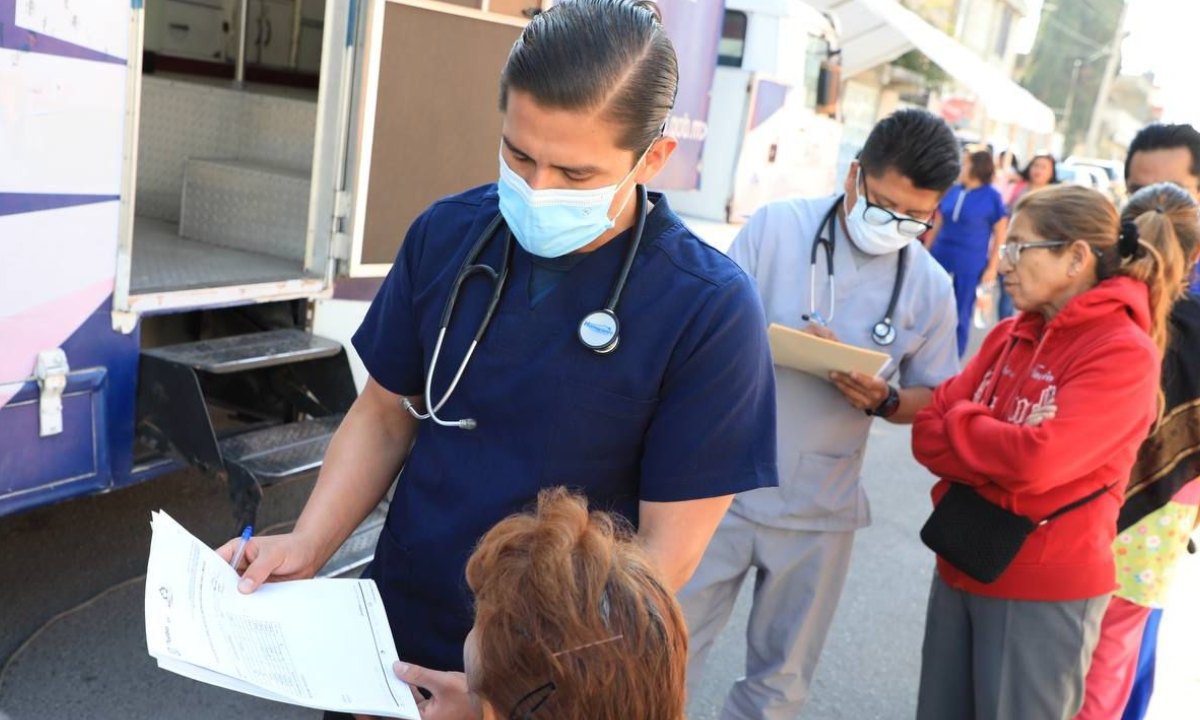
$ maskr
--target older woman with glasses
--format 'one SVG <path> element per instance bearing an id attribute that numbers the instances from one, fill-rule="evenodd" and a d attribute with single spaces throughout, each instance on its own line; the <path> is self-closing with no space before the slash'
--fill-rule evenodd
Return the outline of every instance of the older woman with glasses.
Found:
<path id="1" fill-rule="evenodd" d="M 464 647 L 465 675 L 398 665 L 397 675 L 432 694 L 431 699 L 419 698 L 423 720 L 684 720 L 687 633 L 679 605 L 645 554 L 633 540 L 629 528 L 606 513 L 588 512 L 586 500 L 561 488 L 541 491 L 536 512 L 513 516 L 499 523 L 485 535 L 467 563 L 466 580 L 475 598 L 475 621 Z"/>
<path id="2" fill-rule="evenodd" d="M 927 613 L 917 717 L 921 720 L 951 718 L 1068 720 L 1083 706 L 1085 678 L 1111 592 L 1116 588 L 1113 551 L 1116 522 L 1139 446 L 1158 416 L 1158 381 L 1170 310 L 1183 285 L 1174 269 L 1183 266 L 1182 251 L 1163 223 L 1122 223 L 1111 203 L 1096 190 L 1059 186 L 1026 196 L 1017 205 L 999 265 L 1020 315 L 997 325 L 962 374 L 942 385 L 914 423 L 913 445 L 916 458 L 942 479 L 934 488 L 935 507 L 921 537 L 939 556 Z"/>

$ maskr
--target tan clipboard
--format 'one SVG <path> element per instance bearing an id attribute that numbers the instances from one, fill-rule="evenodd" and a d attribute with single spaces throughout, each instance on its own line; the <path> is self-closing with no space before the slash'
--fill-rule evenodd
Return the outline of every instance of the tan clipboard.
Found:
<path id="1" fill-rule="evenodd" d="M 827 380 L 831 372 L 857 372 L 868 376 L 879 377 L 885 372 L 892 360 L 888 354 L 821 338 L 803 331 L 777 324 L 770 324 L 768 332 L 770 348 L 775 365 L 794 369 Z"/>

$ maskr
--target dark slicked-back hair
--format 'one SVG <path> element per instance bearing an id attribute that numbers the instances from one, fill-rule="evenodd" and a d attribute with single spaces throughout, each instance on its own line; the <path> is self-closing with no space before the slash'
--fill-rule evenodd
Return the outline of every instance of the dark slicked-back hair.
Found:
<path id="1" fill-rule="evenodd" d="M 679 72 L 675 50 L 665 31 L 657 5 L 649 0 L 567 0 L 534 17 L 512 48 L 501 77 L 500 108 L 506 110 L 509 90 L 525 91 L 542 107 L 579 111 L 597 111 L 623 129 L 618 139 L 621 148 L 639 153 L 647 149 L 662 132 L 677 93 Z"/>
<path id="2" fill-rule="evenodd" d="M 1154 123 L 1145 127 L 1136 134 L 1127 151 L 1124 170 L 1128 179 L 1132 159 L 1135 153 L 1180 148 L 1186 148 L 1190 153 L 1192 161 L 1190 173 L 1200 179 L 1200 133 L 1190 124 L 1176 124 Z"/>
<path id="3" fill-rule="evenodd" d="M 958 140 L 943 120 L 924 110 L 906 109 L 895 112 L 875 125 L 859 154 L 859 162 L 864 172 L 873 177 L 878 177 L 891 168 L 908 178 L 917 188 L 944 192 L 958 180 L 960 174 L 962 154 Z"/>

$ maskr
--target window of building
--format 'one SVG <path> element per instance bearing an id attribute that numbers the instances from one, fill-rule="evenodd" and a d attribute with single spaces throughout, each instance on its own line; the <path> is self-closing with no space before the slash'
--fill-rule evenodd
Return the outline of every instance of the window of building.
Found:
<path id="1" fill-rule="evenodd" d="M 718 65 L 730 67 L 741 67 L 745 52 L 745 45 L 748 22 L 748 17 L 745 12 L 737 11 L 725 11 L 722 32 L 718 47 Z"/>

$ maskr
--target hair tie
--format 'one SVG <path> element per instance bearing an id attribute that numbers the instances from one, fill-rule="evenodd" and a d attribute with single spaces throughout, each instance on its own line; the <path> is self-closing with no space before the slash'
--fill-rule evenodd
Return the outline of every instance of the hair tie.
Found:
<path id="1" fill-rule="evenodd" d="M 1162 205 L 1156 205 L 1154 209 L 1158 214 L 1165 214 L 1166 210 L 1165 209 Z"/>
<path id="2" fill-rule="evenodd" d="M 1118 238 L 1118 248 L 1119 256 L 1123 259 L 1132 259 L 1140 255 L 1139 233 L 1137 225 L 1131 222 L 1126 222 L 1121 225 L 1120 232 Z"/>

